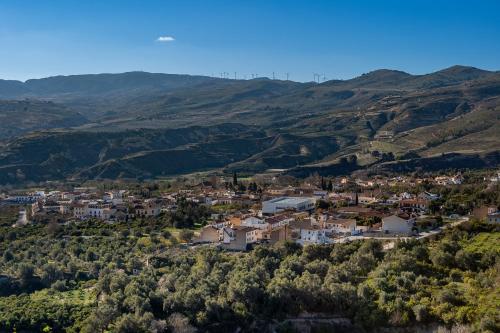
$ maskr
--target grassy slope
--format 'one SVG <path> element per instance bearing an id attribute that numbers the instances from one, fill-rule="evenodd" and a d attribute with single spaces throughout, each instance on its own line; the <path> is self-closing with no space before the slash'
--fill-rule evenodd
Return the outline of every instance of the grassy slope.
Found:
<path id="1" fill-rule="evenodd" d="M 474 236 L 471 240 L 464 242 L 466 250 L 473 253 L 485 253 L 494 251 L 496 252 L 500 252 L 500 232 L 494 232 L 490 233 L 486 232 L 482 232 Z"/>

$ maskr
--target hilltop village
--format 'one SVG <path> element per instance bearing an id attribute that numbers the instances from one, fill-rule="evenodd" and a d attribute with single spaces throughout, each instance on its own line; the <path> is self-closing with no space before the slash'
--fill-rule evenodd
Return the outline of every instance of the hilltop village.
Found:
<path id="1" fill-rule="evenodd" d="M 449 175 L 439 175 L 424 177 L 401 176 L 395 177 L 349 177 L 325 178 L 317 176 L 299 181 L 274 177 L 257 181 L 251 178 L 239 180 L 236 174 L 231 177 L 211 177 L 200 182 L 164 190 L 135 190 L 115 188 L 107 190 L 96 186 L 84 186 L 74 187 L 70 190 L 51 190 L 11 191 L 1 194 L 1 206 L 18 207 L 18 218 L 12 227 L 19 228 L 32 223 L 78 224 L 86 220 L 95 220 L 110 224 L 124 223 L 138 219 L 163 219 L 167 216 L 172 221 L 172 227 L 190 230 L 182 240 L 192 246 L 217 246 L 230 250 L 245 251 L 257 244 L 272 244 L 282 241 L 291 241 L 302 245 L 335 243 L 372 238 L 385 240 L 428 237 L 440 232 L 447 226 L 459 224 L 473 218 L 495 224 L 500 222 L 498 204 L 491 200 L 457 202 L 453 195 L 471 176 L 454 173 Z M 479 181 L 487 188 L 499 189 L 500 173 L 492 171 L 474 179 L 475 184 Z"/>
<path id="2" fill-rule="evenodd" d="M 243 332 L 259 330 L 263 332 L 372 332 L 374 327 L 405 329 L 417 325 L 420 330 L 434 324 L 438 332 L 483 332 L 498 332 L 498 273 L 500 213 L 500 170 L 464 170 L 436 173 L 385 175 L 354 174 L 340 177 L 311 176 L 301 179 L 275 173 L 248 176 L 235 174 L 185 176 L 155 181 L 108 181 L 48 183 L 22 188 L 4 187 L 0 195 L 0 310 L 0 331 L 95 332 Z M 279 318 L 269 323 L 268 317 Z"/>

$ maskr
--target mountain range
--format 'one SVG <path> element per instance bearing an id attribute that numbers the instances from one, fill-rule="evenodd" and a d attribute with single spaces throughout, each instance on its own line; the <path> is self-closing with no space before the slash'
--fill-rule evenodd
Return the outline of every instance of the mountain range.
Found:
<path id="1" fill-rule="evenodd" d="M 340 174 L 360 169 L 377 172 L 458 167 L 497 167 L 500 159 L 500 73 L 462 66 L 452 67 L 425 75 L 413 75 L 400 71 L 381 69 L 347 80 L 334 80 L 321 83 L 304 83 L 260 78 L 249 80 L 235 80 L 198 76 L 147 73 L 143 72 L 60 76 L 25 81 L 0 80 L 0 185 L 63 179 L 133 178 L 144 179 L 211 170 L 231 172 L 260 173 L 270 169 L 282 169 L 284 173 L 303 176 L 316 172 L 323 174 Z"/>

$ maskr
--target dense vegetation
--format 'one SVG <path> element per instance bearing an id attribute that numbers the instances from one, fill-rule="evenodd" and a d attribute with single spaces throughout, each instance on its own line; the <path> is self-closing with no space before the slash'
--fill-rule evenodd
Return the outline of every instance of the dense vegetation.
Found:
<path id="1" fill-rule="evenodd" d="M 306 312 L 312 315 L 349 318 L 353 323 L 351 331 L 368 331 L 378 327 L 423 325 L 435 323 L 446 325 L 466 325 L 479 332 L 498 331 L 498 308 L 500 265 L 499 233 L 494 227 L 474 222 L 449 231 L 438 240 L 398 242 L 393 250 L 384 251 L 379 241 L 369 241 L 302 248 L 292 243 L 279 244 L 273 247 L 260 246 L 248 253 L 232 253 L 208 247 L 184 249 L 178 243 L 184 237 L 171 227 L 171 217 L 157 220 L 140 220 L 112 225 L 91 221 L 63 226 L 37 225 L 12 230 L 5 226 L 0 231 L 0 273 L 0 331 L 26 331 L 115 332 L 190 332 L 196 328 L 211 332 L 233 331 L 238 327 L 244 330 L 266 330 L 272 327 L 282 331 L 294 331 L 285 321 Z"/>

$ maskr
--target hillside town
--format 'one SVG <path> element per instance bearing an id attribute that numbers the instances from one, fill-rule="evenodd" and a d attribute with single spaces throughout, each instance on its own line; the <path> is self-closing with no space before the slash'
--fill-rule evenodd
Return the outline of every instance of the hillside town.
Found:
<path id="1" fill-rule="evenodd" d="M 127 222 L 136 219 L 154 219 L 168 213 L 176 212 L 180 201 L 186 202 L 205 207 L 209 213 L 203 220 L 197 221 L 190 246 L 213 245 L 229 250 L 245 251 L 256 244 L 292 241 L 302 245 L 335 243 L 369 238 L 386 239 L 416 238 L 429 236 L 440 231 L 445 222 L 460 223 L 472 217 L 492 223 L 500 223 L 500 213 L 495 205 L 477 205 L 466 212 L 453 211 L 446 215 L 438 214 L 443 203 L 440 194 L 429 191 L 408 192 L 399 189 L 416 187 L 424 183 L 434 188 L 458 186 L 464 182 L 464 177 L 459 173 L 423 178 L 405 176 L 364 178 L 346 177 L 327 179 L 315 176 L 294 185 L 283 185 L 273 177 L 269 182 L 259 185 L 251 180 L 238 181 L 236 173 L 233 178 L 215 177 L 177 189 L 172 189 L 156 194 L 133 193 L 126 189 L 105 190 L 90 186 L 73 187 L 71 191 L 55 190 L 13 191 L 2 194 L 1 205 L 19 206 L 18 220 L 12 227 L 17 228 L 46 219 L 55 219 L 60 223 L 77 223 L 91 219 L 109 223 Z M 498 186 L 500 182 L 500 173 L 493 173 L 482 179 L 489 186 Z"/>

